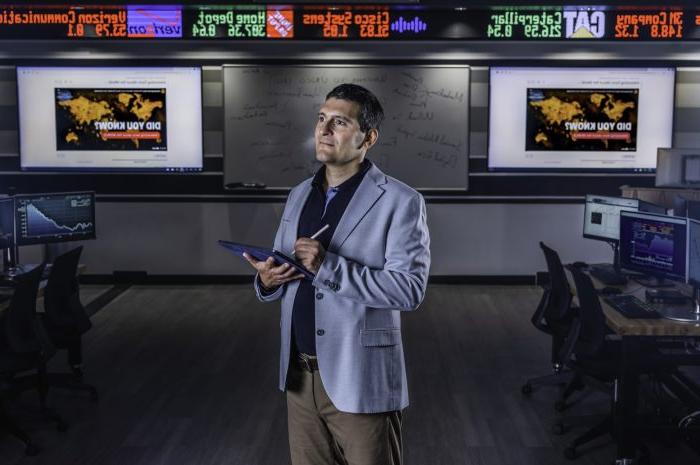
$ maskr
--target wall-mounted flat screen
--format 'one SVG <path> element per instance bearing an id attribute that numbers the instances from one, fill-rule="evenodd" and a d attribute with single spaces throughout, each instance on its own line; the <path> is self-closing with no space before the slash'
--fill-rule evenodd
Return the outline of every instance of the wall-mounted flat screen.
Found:
<path id="1" fill-rule="evenodd" d="M 22 169 L 51 170 L 112 170 L 201 171 L 203 158 L 202 132 L 201 69 L 197 67 L 17 67 L 20 152 Z"/>
<path id="2" fill-rule="evenodd" d="M 539 68 L 493 67 L 490 71 L 489 136 L 489 168 L 493 170 L 533 170 L 653 172 L 656 167 L 656 153 L 658 148 L 671 146 L 674 100 L 675 68 Z"/>

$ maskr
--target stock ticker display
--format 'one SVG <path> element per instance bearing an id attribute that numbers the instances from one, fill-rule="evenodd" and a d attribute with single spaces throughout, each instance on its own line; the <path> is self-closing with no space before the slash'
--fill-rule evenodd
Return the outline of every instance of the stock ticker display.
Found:
<path id="1" fill-rule="evenodd" d="M 193 40 L 450 40 L 606 40 L 615 41 L 700 40 L 700 8 L 605 6 L 574 6 L 449 8 L 408 5 L 357 5 L 351 6 L 291 5 L 143 5 L 47 6 L 22 4 L 0 7 L 0 39 L 50 39 L 127 40 L 134 39 Z"/>

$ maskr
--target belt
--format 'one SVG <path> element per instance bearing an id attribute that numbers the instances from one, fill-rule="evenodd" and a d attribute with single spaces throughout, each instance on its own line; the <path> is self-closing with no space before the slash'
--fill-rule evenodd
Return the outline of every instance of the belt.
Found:
<path id="1" fill-rule="evenodd" d="M 303 369 L 310 372 L 318 371 L 318 364 L 317 357 L 313 356 L 303 353 L 299 353 L 297 357 L 298 366 Z"/>

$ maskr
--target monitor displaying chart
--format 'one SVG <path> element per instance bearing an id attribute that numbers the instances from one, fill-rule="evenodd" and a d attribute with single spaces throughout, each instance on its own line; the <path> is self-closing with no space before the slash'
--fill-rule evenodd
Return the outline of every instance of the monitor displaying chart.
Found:
<path id="1" fill-rule="evenodd" d="M 52 193 L 21 195 L 15 196 L 15 211 L 16 239 L 17 245 L 24 245 L 92 239 L 96 238 L 95 217 L 95 192 L 73 192 L 71 193 Z"/>

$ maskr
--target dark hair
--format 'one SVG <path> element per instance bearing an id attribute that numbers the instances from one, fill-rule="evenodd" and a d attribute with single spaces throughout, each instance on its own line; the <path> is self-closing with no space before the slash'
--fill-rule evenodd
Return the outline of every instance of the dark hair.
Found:
<path id="1" fill-rule="evenodd" d="M 378 130 L 381 123 L 384 117 L 383 109 L 376 96 L 370 91 L 363 87 L 353 84 L 345 83 L 337 86 L 327 94 L 326 100 L 333 98 L 355 102 L 360 105 L 360 111 L 358 119 L 360 130 L 365 133 L 374 128 Z"/>

